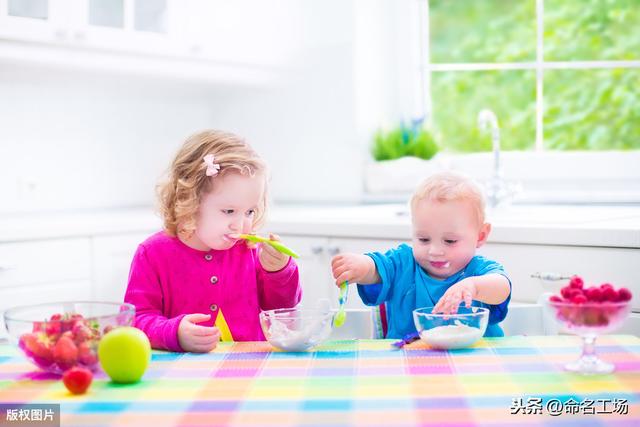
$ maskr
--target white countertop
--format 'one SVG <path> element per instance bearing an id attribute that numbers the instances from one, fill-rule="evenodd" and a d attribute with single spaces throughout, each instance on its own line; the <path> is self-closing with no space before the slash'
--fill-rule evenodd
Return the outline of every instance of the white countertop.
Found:
<path id="1" fill-rule="evenodd" d="M 522 205 L 487 213 L 493 228 L 489 242 L 640 248 L 640 206 L 528 206 Z M 329 206 L 325 205 L 282 205 L 273 207 L 270 212 L 266 230 L 282 234 L 363 238 L 406 239 L 410 238 L 410 219 L 405 205 L 390 205 Z M 0 216 L 0 242 L 30 240 L 139 232 L 150 233 L 161 228 L 161 219 L 150 209 L 105 210 L 90 212 L 13 215 Z"/>

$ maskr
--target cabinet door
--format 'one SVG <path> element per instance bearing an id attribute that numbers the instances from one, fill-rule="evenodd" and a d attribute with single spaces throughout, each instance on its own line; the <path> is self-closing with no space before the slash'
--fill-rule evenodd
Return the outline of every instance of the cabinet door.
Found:
<path id="1" fill-rule="evenodd" d="M 81 8 L 74 10 L 76 26 L 75 27 L 76 41 L 87 47 L 124 52 L 138 52 L 146 54 L 165 55 L 178 55 L 182 53 L 183 49 L 175 43 L 176 38 L 170 26 L 171 0 L 113 0 L 106 2 L 102 0 L 84 0 Z M 178 1 L 175 6 L 180 6 Z"/>
<path id="2" fill-rule="evenodd" d="M 617 287 L 622 286 L 628 287 L 633 292 L 633 311 L 640 311 L 640 271 L 637 267 L 640 263 L 640 250 L 628 248 L 613 248 L 581 247 L 538 245 L 522 245 L 489 243 L 480 249 L 480 253 L 503 264 L 512 281 L 512 300 L 522 302 L 536 302 L 539 296 L 544 292 L 557 292 L 567 281 L 551 282 L 545 282 L 539 279 L 531 277 L 533 273 L 553 273 L 568 276 L 575 274 L 582 276 L 588 285 L 608 282 Z"/>
<path id="3" fill-rule="evenodd" d="M 94 297 L 96 300 L 105 301 L 120 302 L 124 300 L 124 296 L 126 289 L 131 262 L 134 254 L 139 244 L 147 238 L 149 234 L 132 234 L 108 236 L 97 236 L 92 239 L 93 255 L 93 269 Z"/>
<path id="4" fill-rule="evenodd" d="M 299 267 L 300 279 L 303 292 L 303 297 L 302 302 L 306 307 L 313 308 L 316 306 L 318 300 L 324 298 L 331 299 L 332 306 L 334 304 L 331 292 L 331 273 L 329 261 L 329 257 L 327 253 L 328 239 L 320 237 L 306 236 L 280 235 L 283 242 L 297 252 L 300 256 L 296 261 Z"/>
<path id="5" fill-rule="evenodd" d="M 61 239 L 20 242 L 0 244 L 0 290 L 19 287 L 28 287 L 33 285 L 57 282 L 90 279 L 90 244 L 88 238 L 75 238 L 71 239 Z"/>
<path id="6" fill-rule="evenodd" d="M 0 0 L 0 38 L 15 40 L 38 42 L 49 42 L 63 35 L 59 31 L 64 25 L 64 21 L 62 16 L 56 12 L 57 10 L 54 6 L 55 0 Z"/>

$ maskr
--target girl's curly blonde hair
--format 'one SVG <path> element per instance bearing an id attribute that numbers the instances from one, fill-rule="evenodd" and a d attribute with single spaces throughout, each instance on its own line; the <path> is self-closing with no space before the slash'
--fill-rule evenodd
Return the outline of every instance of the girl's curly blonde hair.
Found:
<path id="1" fill-rule="evenodd" d="M 196 218 L 202 197 L 211 191 L 221 177 L 231 172 L 252 176 L 261 175 L 265 181 L 264 193 L 254 216 L 253 228 L 257 229 L 264 223 L 267 207 L 267 168 L 265 163 L 245 140 L 234 134 L 217 130 L 205 130 L 189 137 L 178 152 L 167 173 L 167 177 L 157 187 L 159 210 L 164 222 L 165 231 L 171 236 L 184 235 L 189 236 L 196 230 Z M 202 158 L 212 153 L 220 169 L 216 176 L 206 176 L 207 166 Z"/>

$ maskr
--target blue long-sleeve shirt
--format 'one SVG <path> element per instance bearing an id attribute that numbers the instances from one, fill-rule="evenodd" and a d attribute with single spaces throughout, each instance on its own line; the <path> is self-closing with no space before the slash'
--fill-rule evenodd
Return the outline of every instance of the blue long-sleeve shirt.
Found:
<path id="1" fill-rule="evenodd" d="M 386 338 L 401 338 L 407 334 L 416 332 L 412 312 L 415 308 L 435 306 L 449 287 L 467 277 L 479 276 L 496 273 L 504 275 L 508 279 L 511 288 L 511 282 L 506 274 L 502 265 L 481 256 L 474 256 L 465 268 L 444 280 L 437 280 L 431 277 L 415 260 L 412 248 L 406 244 L 401 244 L 398 248 L 390 250 L 383 254 L 378 252 L 367 253 L 375 263 L 377 271 L 381 279 L 381 283 L 369 285 L 358 285 L 358 293 L 363 302 L 367 305 L 375 306 L 386 303 L 387 323 L 388 327 Z M 502 328 L 497 324 L 506 318 L 511 291 L 506 300 L 498 305 L 487 304 L 474 300 L 471 305 L 488 308 L 490 312 L 488 325 L 484 337 L 504 336 Z"/>

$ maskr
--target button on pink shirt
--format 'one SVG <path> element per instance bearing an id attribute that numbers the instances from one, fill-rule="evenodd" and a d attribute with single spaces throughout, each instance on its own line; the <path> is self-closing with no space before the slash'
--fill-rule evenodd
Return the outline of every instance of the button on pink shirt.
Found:
<path id="1" fill-rule="evenodd" d="M 259 323 L 259 310 L 293 307 L 301 300 L 298 267 L 292 258 L 282 270 L 267 273 L 260 264 L 256 249 L 249 249 L 244 242 L 239 242 L 227 250 L 200 251 L 189 247 L 176 237 L 171 237 L 162 231 L 151 236 L 139 246 L 132 261 L 125 301 L 136 306 L 135 326 L 144 331 L 150 339 L 152 347 L 174 351 L 182 351 L 177 338 L 178 326 L 184 315 L 194 313 L 211 314 L 211 320 L 198 324 L 213 327 L 217 315 L 221 309 L 235 341 L 256 341 L 265 339 Z"/>

